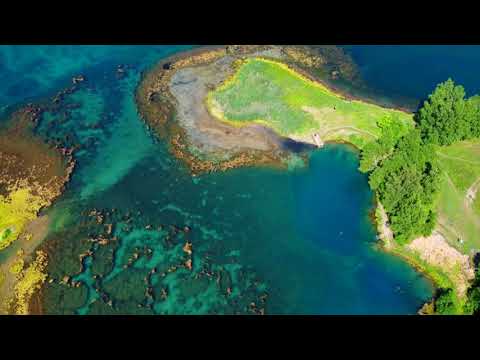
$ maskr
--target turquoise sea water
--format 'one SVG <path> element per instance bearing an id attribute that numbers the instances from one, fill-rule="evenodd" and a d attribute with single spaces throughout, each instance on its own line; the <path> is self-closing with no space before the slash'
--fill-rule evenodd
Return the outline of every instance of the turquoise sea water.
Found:
<path id="1" fill-rule="evenodd" d="M 126 63 L 141 63 L 145 65 L 153 63 L 159 58 L 166 56 L 180 50 L 193 48 L 187 45 L 153 46 L 125 45 L 121 46 L 111 45 L 54 45 L 48 46 L 26 45 L 10 46 L 0 45 L 0 81 L 2 85 L 0 89 L 0 113 L 6 106 L 19 102 L 23 102 L 36 97 L 46 95 L 66 86 L 71 78 L 81 73 L 93 72 L 109 64 L 113 66 Z"/>
<path id="2" fill-rule="evenodd" d="M 157 147 L 150 156 L 145 158 L 126 176 L 92 203 L 97 207 L 129 208 L 132 213 L 143 212 L 148 224 L 160 218 L 165 223 L 187 224 L 192 228 L 193 244 L 199 248 L 208 246 L 212 252 L 217 252 L 217 262 L 223 263 L 227 254 L 235 254 L 235 261 L 254 272 L 270 295 L 266 310 L 271 313 L 295 313 L 304 314 L 317 313 L 340 314 L 344 313 L 397 314 L 414 313 L 418 306 L 430 296 L 432 290 L 429 283 L 402 261 L 374 249 L 375 233 L 367 215 L 372 205 L 372 195 L 368 189 L 366 178 L 357 172 L 358 162 L 356 154 L 344 146 L 332 145 L 311 155 L 309 166 L 285 172 L 271 169 L 237 169 L 221 175 L 215 174 L 201 176 L 193 181 L 183 170 L 177 171 L 175 162 L 165 164 L 166 155 L 162 146 Z M 194 259 L 202 258 L 202 250 Z"/>
<path id="3" fill-rule="evenodd" d="M 357 172 L 358 156 L 351 148 L 341 145 L 331 145 L 308 154 L 308 165 L 295 156 L 288 171 L 260 168 L 245 168 L 191 178 L 183 165 L 169 154 L 164 144 L 156 139 L 138 117 L 132 95 L 143 70 L 162 57 L 189 47 L 157 46 L 111 46 L 79 47 L 0 47 L 0 56 L 4 60 L 0 75 L 3 81 L 0 108 L 47 94 L 69 85 L 72 75 L 85 74 L 88 79 L 77 93 L 68 96 L 64 112 L 44 115 L 37 130 L 45 139 L 62 138 L 66 143 L 83 145 L 76 154 L 77 168 L 62 198 L 49 211 L 53 220 L 51 233 L 45 243 L 55 244 L 48 271 L 59 279 L 68 274 L 82 285 L 74 289 L 48 284 L 45 290 L 45 309 L 47 313 L 146 313 L 151 314 L 194 313 L 246 313 L 262 306 L 267 313 L 318 314 L 412 314 L 433 294 L 431 284 L 401 260 L 375 249 L 375 231 L 368 217 L 374 203 L 365 176 Z M 107 216 L 106 223 L 113 223 L 117 240 L 105 246 L 90 245 L 85 239 L 100 226 L 81 229 L 87 217 L 82 211 L 94 209 L 116 209 Z M 181 266 L 187 258 L 182 248 L 187 240 L 193 244 L 192 272 Z M 78 255 L 90 247 L 94 255 L 84 258 L 83 271 L 79 273 Z M 125 76 L 119 77 L 115 70 L 120 63 L 129 65 Z M 406 87 L 401 95 L 412 96 Z M 113 307 L 107 306 L 108 300 L 113 300 Z M 457 63 L 451 62 L 453 72 Z"/>

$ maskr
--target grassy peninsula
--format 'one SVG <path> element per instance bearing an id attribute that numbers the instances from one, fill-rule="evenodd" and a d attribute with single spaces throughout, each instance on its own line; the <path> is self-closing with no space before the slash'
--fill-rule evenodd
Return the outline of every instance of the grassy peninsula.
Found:
<path id="1" fill-rule="evenodd" d="M 262 58 L 250 58 L 236 62 L 237 71 L 219 87 L 208 94 L 207 101 L 210 112 L 218 118 L 235 126 L 242 126 L 254 122 L 271 128 L 281 135 L 306 142 L 311 142 L 314 133 L 318 133 L 323 141 L 333 140 L 349 142 L 360 148 L 379 137 L 384 123 L 394 121 L 405 129 L 413 126 L 412 115 L 398 110 L 384 108 L 374 104 L 348 98 L 331 90 L 319 82 L 310 79 L 280 62 Z"/>

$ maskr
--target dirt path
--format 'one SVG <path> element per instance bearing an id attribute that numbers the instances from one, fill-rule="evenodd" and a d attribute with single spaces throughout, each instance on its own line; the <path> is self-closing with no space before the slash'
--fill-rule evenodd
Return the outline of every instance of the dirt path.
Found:
<path id="1" fill-rule="evenodd" d="M 459 190 L 457 188 L 453 182 L 453 181 L 449 175 L 445 170 L 444 173 L 450 185 L 457 194 L 460 194 Z"/>
<path id="2" fill-rule="evenodd" d="M 467 191 L 465 195 L 458 190 L 448 173 L 444 171 L 446 177 L 449 184 L 459 197 L 463 197 L 464 199 L 463 201 L 464 215 L 473 222 L 480 231 L 480 218 L 476 215 L 471 207 L 477 191 L 480 186 L 480 178 L 475 181 L 472 185 Z M 445 224 L 441 224 L 446 228 L 452 233 L 456 234 L 456 238 L 464 238 L 464 235 L 458 232 L 457 229 L 444 223 Z"/>
<path id="3" fill-rule="evenodd" d="M 477 165 L 480 165 L 480 162 L 473 161 L 457 157 L 446 155 L 442 153 L 439 151 L 437 151 L 437 154 L 442 157 L 449 159 L 456 160 L 460 161 Z"/>
<path id="4" fill-rule="evenodd" d="M 315 120 L 319 123 L 319 129 L 315 130 L 321 135 L 322 138 L 328 138 L 329 135 L 333 135 L 336 133 L 340 133 L 343 131 L 347 131 L 349 130 L 361 134 L 365 134 L 373 138 L 373 139 L 377 139 L 377 135 L 376 135 L 369 131 L 356 128 L 355 126 L 350 125 L 346 125 L 334 127 L 330 127 L 326 126 L 326 121 L 325 117 L 333 112 L 335 112 L 334 108 L 325 107 L 323 108 L 319 108 L 308 106 L 303 106 L 302 110 L 312 115 Z M 340 125 L 342 121 L 338 116 L 336 121 L 340 120 Z"/>
<path id="5" fill-rule="evenodd" d="M 353 126 L 342 126 L 340 127 L 332 128 L 326 129 L 326 130 L 323 134 L 323 136 L 328 136 L 329 133 L 340 131 L 347 129 L 353 130 L 354 131 L 360 133 L 366 134 L 376 139 L 377 137 L 376 135 L 366 130 L 362 130 L 357 128 Z"/>
<path id="6" fill-rule="evenodd" d="M 448 233 L 449 233 L 455 237 L 457 239 L 462 237 L 461 234 L 458 233 L 457 229 L 447 223 L 447 221 L 445 217 L 440 217 L 438 221 L 438 227 L 441 228 L 441 232 L 440 230 L 438 231 L 444 234 L 444 235 Z"/>
<path id="7" fill-rule="evenodd" d="M 466 215 L 470 217 L 474 222 L 476 226 L 480 229 L 480 220 L 471 207 L 478 191 L 480 187 L 480 178 L 478 178 L 471 186 L 467 191 L 464 196 L 464 200 L 463 205 Z M 449 183 L 454 190 L 458 195 L 461 195 L 460 191 L 457 189 L 448 173 L 444 171 L 444 173 Z"/>
<path id="8" fill-rule="evenodd" d="M 307 134 L 299 135 L 292 135 L 289 137 L 293 140 L 313 145 L 317 145 L 314 139 L 314 134 L 318 134 L 324 142 L 325 141 L 333 140 L 335 139 L 334 135 L 342 132 L 343 131 L 349 131 L 350 133 L 355 132 L 361 134 L 366 134 L 376 139 L 377 136 L 370 132 L 365 130 L 361 130 L 352 126 L 342 126 L 340 127 L 330 128 L 324 129 L 320 128 L 316 130 L 312 130 L 312 132 Z"/>
<path id="9" fill-rule="evenodd" d="M 471 208 L 475 199 L 480 186 L 480 178 L 478 178 L 467 190 L 464 201 L 464 207 L 467 208 Z"/>

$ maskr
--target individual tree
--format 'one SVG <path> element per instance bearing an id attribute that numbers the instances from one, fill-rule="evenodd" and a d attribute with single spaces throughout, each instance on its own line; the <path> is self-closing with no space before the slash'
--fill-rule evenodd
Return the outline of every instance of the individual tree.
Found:
<path id="1" fill-rule="evenodd" d="M 474 107 L 465 100 L 465 91 L 463 87 L 459 85 L 455 85 L 452 79 L 448 79 L 447 81 L 438 85 L 435 90 L 415 115 L 415 119 L 419 126 L 422 137 L 426 143 L 431 143 L 441 145 L 449 145 L 456 141 L 470 137 L 470 123 Z"/>

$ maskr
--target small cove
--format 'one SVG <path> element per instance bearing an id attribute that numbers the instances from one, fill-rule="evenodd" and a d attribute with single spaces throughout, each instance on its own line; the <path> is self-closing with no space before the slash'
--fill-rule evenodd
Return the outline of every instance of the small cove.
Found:
<path id="1" fill-rule="evenodd" d="M 374 204 L 366 176 L 358 172 L 358 154 L 346 145 L 330 144 L 320 150 L 310 151 L 308 166 L 295 166 L 286 171 L 258 167 L 244 168 L 192 178 L 180 162 L 171 156 L 164 144 L 156 140 L 138 117 L 132 101 L 136 83 L 144 69 L 163 56 L 178 51 L 179 47 L 154 46 L 137 49 L 95 48 L 92 56 L 82 55 L 79 62 L 74 59 L 82 50 L 53 51 L 51 57 L 40 56 L 45 73 L 41 78 L 35 72 L 35 62 L 23 62 L 26 77 L 47 90 L 69 82 L 70 76 L 86 72 L 90 91 L 78 92 L 74 101 L 80 104 L 73 121 L 44 135 L 53 137 L 73 132 L 84 147 L 78 157 L 78 167 L 65 195 L 70 201 L 58 201 L 52 210 L 54 216 L 62 216 L 62 207 L 74 202 L 85 208 L 115 208 L 138 214 L 132 225 L 139 229 L 150 223 L 187 224 L 191 229 L 191 238 L 194 245 L 194 264 L 203 261 L 209 253 L 213 262 L 229 272 L 234 292 L 266 291 L 269 295 L 266 308 L 266 313 L 285 314 L 413 314 L 432 295 L 433 289 L 429 282 L 402 260 L 376 249 L 376 233 L 368 215 Z M 214 287 L 179 275 L 165 279 L 163 285 L 171 290 L 170 301 L 154 306 L 158 313 L 195 313 L 222 312 L 226 305 Z M 145 266 L 122 271 L 120 265 L 116 271 L 122 276 L 111 280 L 130 279 L 128 291 L 142 293 L 143 289 L 138 271 L 149 270 L 177 254 L 173 249 L 171 254 L 157 257 Z M 124 238 L 123 248 L 157 243 L 164 233 L 139 230 Z M 39 97 L 42 93 L 20 91 L 22 84 L 16 84 L 12 79 L 11 87 L 0 106 L 22 100 L 21 93 Z M 123 80 L 115 79 L 116 63 L 128 63 L 133 61 L 134 65 Z M 91 287 L 89 266 L 78 278 Z M 57 56 L 62 57 L 62 71 L 53 71 Z M 88 301 L 75 309 L 80 313 L 89 313 Z M 107 290 L 114 287 L 107 276 L 103 285 Z M 99 255 L 96 261 L 107 263 L 110 259 Z M 133 301 L 125 310 L 137 307 Z M 61 263 L 51 263 L 52 267 L 62 267 Z M 89 128 L 96 123 L 101 124 L 96 128 Z"/>

